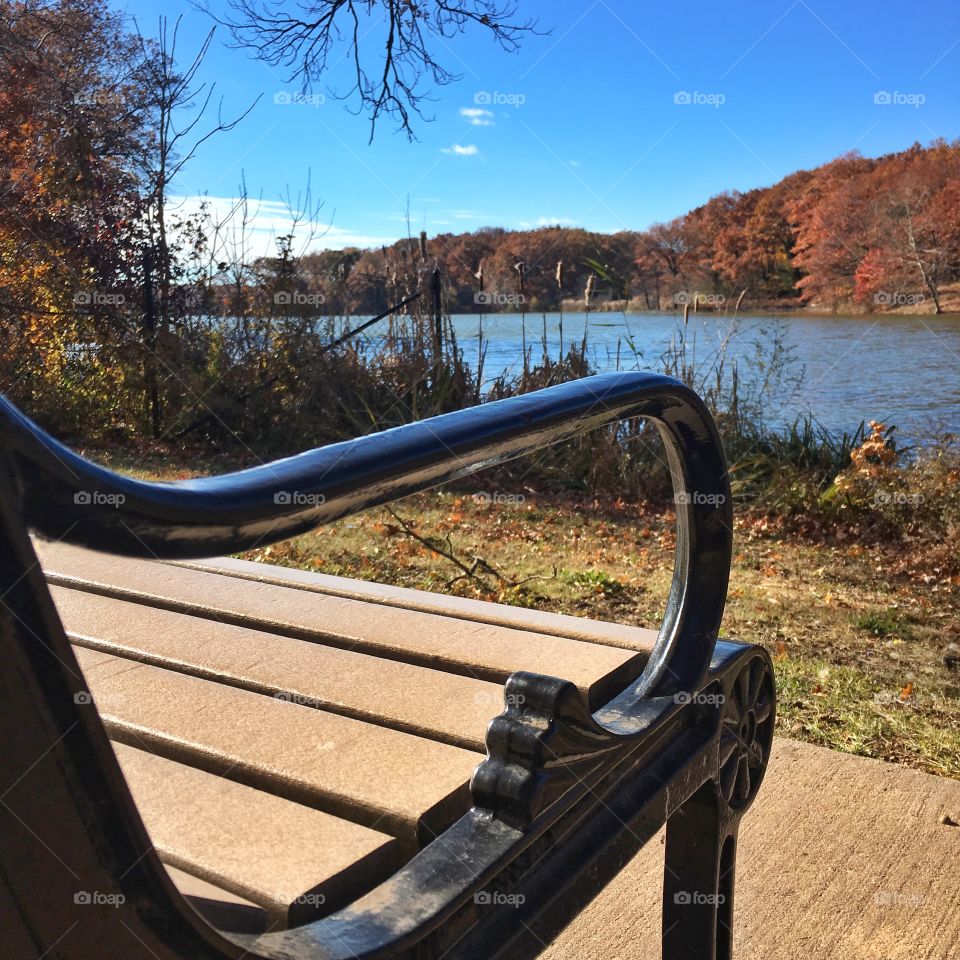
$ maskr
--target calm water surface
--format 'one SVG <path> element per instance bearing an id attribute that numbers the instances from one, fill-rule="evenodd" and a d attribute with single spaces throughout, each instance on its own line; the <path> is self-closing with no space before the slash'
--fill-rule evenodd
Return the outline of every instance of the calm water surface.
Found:
<path id="1" fill-rule="evenodd" d="M 742 378 L 757 341 L 779 324 L 792 358 L 790 373 L 803 375 L 800 383 L 785 386 L 767 414 L 774 423 L 790 422 L 799 414 L 811 412 L 823 426 L 838 433 L 854 430 L 861 421 L 873 419 L 896 425 L 900 433 L 911 439 L 925 439 L 947 432 L 960 434 L 960 317 L 863 317 L 741 317 L 727 351 L 728 358 L 737 358 Z M 676 314 L 563 314 L 563 351 L 574 341 L 579 343 L 588 324 L 588 353 L 596 370 L 661 369 L 661 357 L 683 323 Z M 489 314 L 482 317 L 485 356 L 484 378 L 520 367 L 524 340 L 534 363 L 543 355 L 544 315 Z M 730 335 L 733 321 L 718 315 L 691 316 L 687 330 L 688 346 L 701 361 L 712 357 Z M 459 315 L 452 321 L 467 362 L 476 365 L 480 319 L 474 315 Z M 545 315 L 547 352 L 554 358 L 560 353 L 560 314 Z"/>

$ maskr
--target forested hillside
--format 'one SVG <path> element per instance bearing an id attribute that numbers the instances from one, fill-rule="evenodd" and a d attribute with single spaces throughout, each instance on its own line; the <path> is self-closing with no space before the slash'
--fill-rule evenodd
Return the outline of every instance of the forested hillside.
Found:
<path id="1" fill-rule="evenodd" d="M 706 305 L 736 301 L 745 290 L 743 306 L 774 305 L 881 310 L 897 307 L 942 312 L 945 288 L 960 281 L 960 142 L 940 142 L 873 159 L 850 153 L 813 170 L 796 172 L 768 188 L 720 194 L 690 212 L 644 231 L 603 234 L 559 226 L 527 231 L 508 231 L 494 226 L 463 234 L 441 234 L 426 241 L 426 257 L 417 236 L 380 250 L 328 252 L 304 258 L 304 274 L 327 291 L 330 303 L 350 313 L 371 313 L 413 288 L 424 266 L 439 261 L 451 310 L 500 309 L 556 309 L 563 299 L 583 301 L 591 275 L 593 304 L 609 300 L 632 300 L 635 307 L 654 309 L 680 305 L 699 294 Z"/>

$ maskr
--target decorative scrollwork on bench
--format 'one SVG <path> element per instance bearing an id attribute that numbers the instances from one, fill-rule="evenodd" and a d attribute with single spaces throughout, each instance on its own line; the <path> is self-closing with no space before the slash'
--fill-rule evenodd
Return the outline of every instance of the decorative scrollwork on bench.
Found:
<path id="1" fill-rule="evenodd" d="M 773 674 L 767 658 L 757 657 L 742 667 L 733 682 L 725 702 L 721 723 L 719 750 L 719 783 L 722 797 L 732 810 L 748 806 L 757 793 L 768 761 L 773 737 L 775 696 Z"/>
<path id="2" fill-rule="evenodd" d="M 510 677 L 505 688 L 506 711 L 491 721 L 487 734 L 488 759 L 477 768 L 470 784 L 475 805 L 490 810 L 502 819 L 517 825 L 526 825 L 579 780 L 583 781 L 609 760 L 609 755 L 624 748 L 624 738 L 612 734 L 597 723 L 587 709 L 580 691 L 568 681 L 519 671 Z"/>

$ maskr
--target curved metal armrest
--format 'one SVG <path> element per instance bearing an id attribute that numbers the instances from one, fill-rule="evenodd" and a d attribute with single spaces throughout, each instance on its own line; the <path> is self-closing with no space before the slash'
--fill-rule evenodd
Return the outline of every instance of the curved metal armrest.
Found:
<path id="1" fill-rule="evenodd" d="M 0 441 L 15 467 L 26 525 L 43 536 L 110 552 L 158 559 L 197 558 L 266 545 L 377 504 L 385 503 L 622 419 L 641 415 L 652 420 L 662 435 L 672 474 L 677 508 L 676 566 L 662 627 L 637 693 L 663 695 L 694 688 L 707 669 L 723 611 L 731 557 L 732 515 L 728 478 L 720 440 L 709 412 L 694 392 L 672 378 L 649 373 L 612 373 L 579 380 L 332 445 L 237 473 L 173 483 L 144 482 L 124 477 L 91 463 L 48 435 L 0 396 Z"/>
<path id="2" fill-rule="evenodd" d="M 675 380 L 654 374 L 622 373 L 589 378 L 331 446 L 240 473 L 172 484 L 148 483 L 122 477 L 76 456 L 0 397 L 0 529 L 1 643 L 6 661 L 0 680 L 4 757 L 14 786 L 32 776 L 30 787 L 0 804 L 0 851 L 4 866 L 0 903 L 7 941 L 18 956 L 53 955 L 85 960 L 95 947 L 106 957 L 323 960 L 383 960 L 414 956 L 517 956 L 512 938 L 527 933 L 570 879 L 596 887 L 601 855 L 613 866 L 664 823 L 686 815 L 688 798 L 709 792 L 720 811 L 725 770 L 739 802 L 751 799 L 760 779 L 740 771 L 752 759 L 761 776 L 772 733 L 772 671 L 762 650 L 717 642 L 731 558 L 732 515 L 726 467 L 716 427 L 699 397 Z M 194 915 L 165 875 L 140 820 L 98 717 L 76 701 L 80 674 L 24 527 L 46 536 L 116 553 L 161 558 L 201 557 L 267 543 L 634 415 L 651 418 L 664 440 L 677 502 L 677 542 L 674 574 L 661 631 L 640 679 L 592 716 L 572 684 L 516 673 L 507 683 L 523 695 L 490 725 L 487 758 L 474 774 L 472 808 L 388 880 L 352 905 L 305 926 L 255 936 L 219 933 Z M 688 826 L 667 835 L 673 865 L 671 885 L 733 883 L 728 853 L 687 875 L 682 863 L 703 858 L 705 831 Z M 504 922 L 501 906 L 482 914 L 475 894 L 496 878 L 530 891 L 537 911 Z M 78 921 L 77 888 L 117 894 L 117 906 Z M 38 843 L 70 852 L 50 874 L 34 863 Z M 710 834 L 726 852 L 742 804 Z M 717 919 L 703 910 L 703 943 L 717 943 Z M 752 724 L 766 739 L 758 758 L 744 736 Z M 579 885 L 558 906 L 569 912 L 579 903 Z M 689 700 L 705 681 L 714 700 Z M 696 856 L 686 857 L 688 833 Z"/>

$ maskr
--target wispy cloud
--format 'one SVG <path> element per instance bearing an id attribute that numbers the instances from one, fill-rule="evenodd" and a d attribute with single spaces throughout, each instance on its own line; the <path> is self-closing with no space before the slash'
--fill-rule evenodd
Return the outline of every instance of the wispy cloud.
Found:
<path id="1" fill-rule="evenodd" d="M 537 218 L 536 225 L 541 226 L 568 225 L 573 225 L 576 221 L 570 218 L 553 216 L 541 216 Z"/>
<path id="2" fill-rule="evenodd" d="M 464 107 L 459 110 L 460 116 L 468 120 L 471 125 L 478 126 L 489 126 L 494 125 L 493 114 L 491 111 L 481 108 L 470 108 Z"/>
<path id="3" fill-rule="evenodd" d="M 456 143 L 451 147 L 440 147 L 440 153 L 451 153 L 456 157 L 474 157 L 480 152 L 475 143 Z"/>
<path id="4" fill-rule="evenodd" d="M 471 156 L 475 155 L 479 152 L 477 146 L 472 144 L 467 145 L 455 144 L 450 147 L 441 148 L 441 152 L 461 156 Z"/>
<path id="5" fill-rule="evenodd" d="M 204 206 L 212 224 L 222 224 L 216 240 L 219 245 L 218 254 L 235 253 L 248 260 L 260 256 L 275 256 L 277 252 L 276 239 L 291 233 L 295 234 L 294 246 L 297 253 L 326 249 L 341 249 L 347 247 L 374 247 L 395 242 L 398 236 L 376 235 L 336 225 L 327 221 L 318 223 L 313 231 L 304 223 L 296 224 L 287 204 L 275 201 L 261 201 L 251 198 L 247 208 L 247 222 L 244 230 L 241 226 L 240 199 L 231 197 L 192 195 L 171 198 L 173 211 L 182 217 L 197 215 Z"/>

